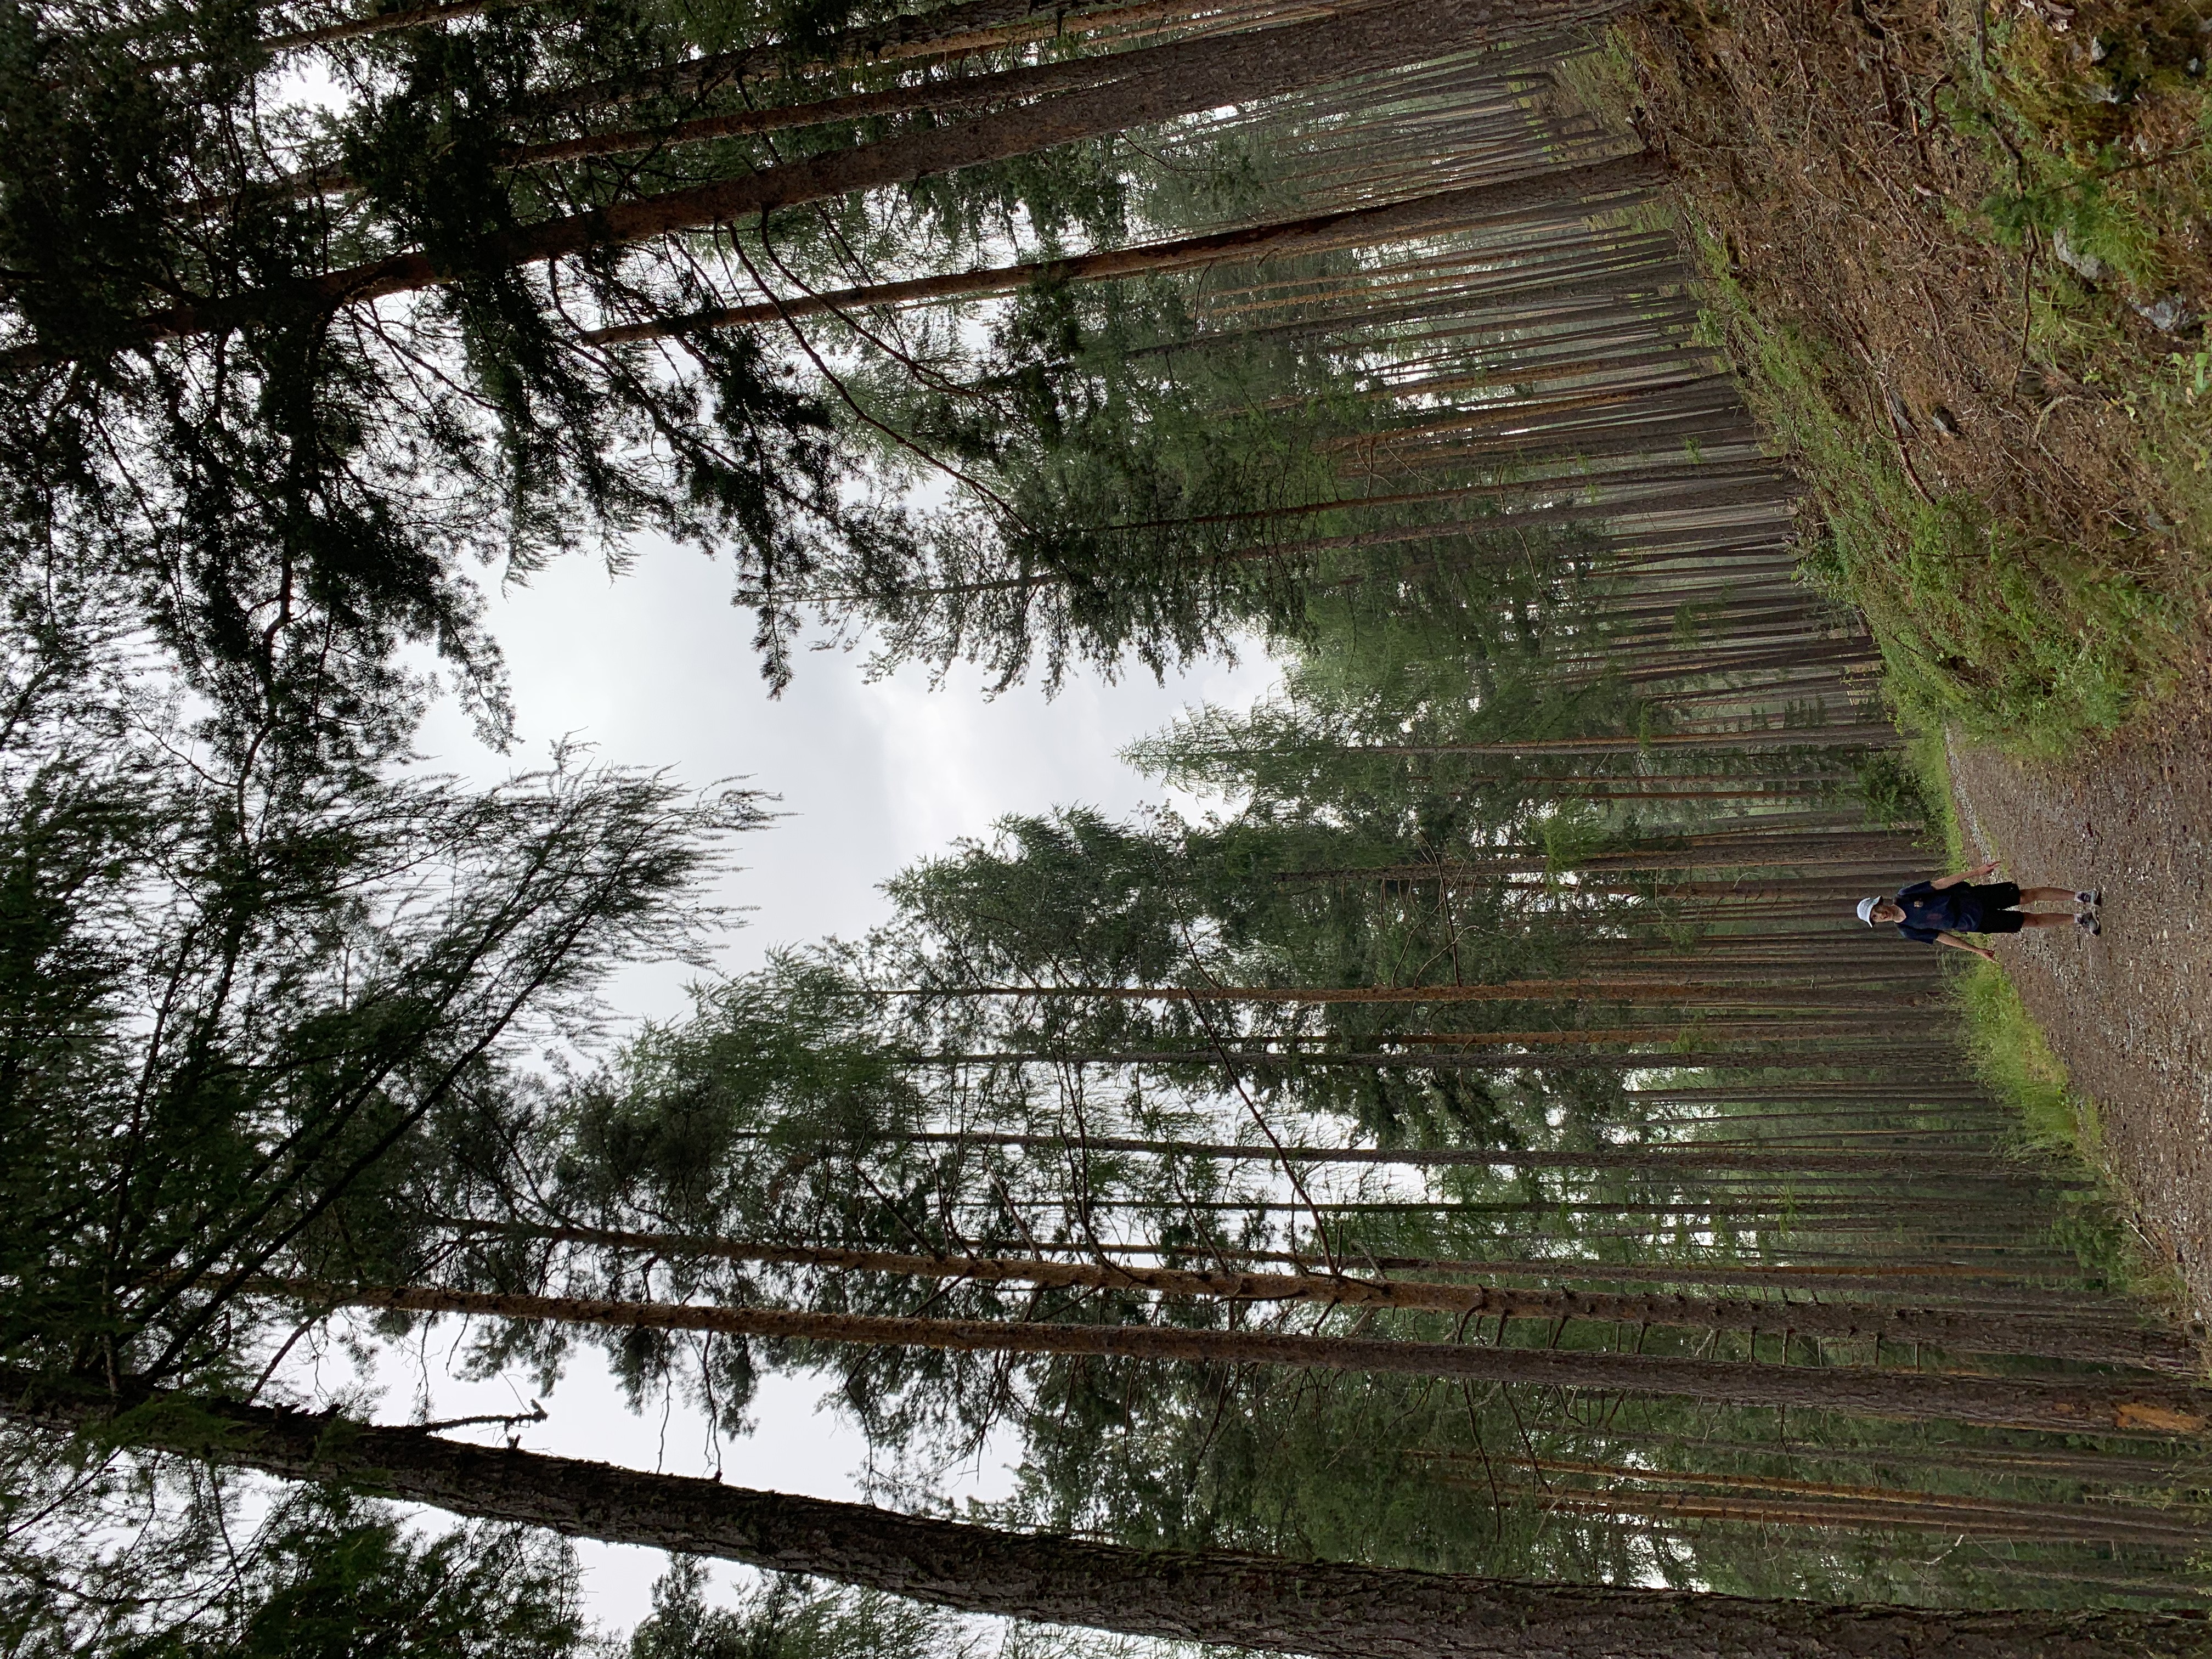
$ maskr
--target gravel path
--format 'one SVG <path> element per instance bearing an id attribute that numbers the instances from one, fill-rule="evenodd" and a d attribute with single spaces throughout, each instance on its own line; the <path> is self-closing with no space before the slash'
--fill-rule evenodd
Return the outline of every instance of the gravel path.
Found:
<path id="1" fill-rule="evenodd" d="M 2199 1312 L 2212 1317 L 2212 675 L 2169 703 L 2160 723 L 2073 767 L 2026 767 L 1986 750 L 1954 750 L 1954 782 L 1969 842 L 2005 862 L 2003 876 L 2024 884 L 2102 888 L 2105 896 L 2101 938 L 2055 930 L 1992 940 L 2002 961 L 2081 1090 L 2100 1107 L 2112 1167 L 2134 1201 L 2143 1233 L 2181 1269 Z"/>

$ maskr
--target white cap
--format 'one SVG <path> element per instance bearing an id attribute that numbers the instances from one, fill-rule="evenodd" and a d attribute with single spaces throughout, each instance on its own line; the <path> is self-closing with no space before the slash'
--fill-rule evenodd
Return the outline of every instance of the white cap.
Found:
<path id="1" fill-rule="evenodd" d="M 1856 908 L 1858 918 L 1869 926 L 1874 925 L 1873 911 L 1881 902 L 1879 896 L 1869 896 L 1859 901 Z"/>

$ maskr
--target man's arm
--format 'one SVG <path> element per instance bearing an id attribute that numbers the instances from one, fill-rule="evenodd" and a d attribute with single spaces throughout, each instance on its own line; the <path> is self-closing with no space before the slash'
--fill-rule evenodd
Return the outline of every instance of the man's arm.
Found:
<path id="1" fill-rule="evenodd" d="M 1979 866 L 1933 880 L 1929 884 L 1934 889 L 1940 890 L 1987 875 L 1997 869 L 2000 860 L 1992 859 Z"/>
<path id="2" fill-rule="evenodd" d="M 1966 951 L 1993 963 L 1998 959 L 1993 951 L 1972 945 L 1950 932 L 1937 933 L 1935 942 L 1939 945 Z"/>

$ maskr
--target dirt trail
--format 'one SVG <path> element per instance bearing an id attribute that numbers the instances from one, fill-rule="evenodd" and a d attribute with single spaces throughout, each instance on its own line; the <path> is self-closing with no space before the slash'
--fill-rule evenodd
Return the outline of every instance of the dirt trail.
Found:
<path id="1" fill-rule="evenodd" d="M 2212 1315 L 2212 673 L 2164 708 L 2160 720 L 2078 763 L 2058 767 L 2023 765 L 1988 750 L 1954 750 L 1954 779 L 1968 839 L 1984 854 L 2005 859 L 2004 876 L 2024 883 L 2101 887 L 2105 895 L 2102 937 L 2053 930 L 1995 940 L 2001 960 L 2081 1091 L 2101 1108 L 2111 1164 L 2135 1201 L 2143 1234 L 2181 1269 L 2200 1314 Z"/>

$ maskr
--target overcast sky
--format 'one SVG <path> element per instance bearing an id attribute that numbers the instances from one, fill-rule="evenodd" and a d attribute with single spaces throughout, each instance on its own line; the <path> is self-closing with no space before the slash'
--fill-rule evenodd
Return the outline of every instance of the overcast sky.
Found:
<path id="1" fill-rule="evenodd" d="M 1122 745 L 1164 725 L 1184 706 L 1206 702 L 1244 706 L 1276 682 L 1275 666 L 1255 652 L 1232 665 L 1210 662 L 1162 687 L 1140 670 L 1115 684 L 1077 678 L 1050 702 L 1027 686 L 987 699 L 981 675 L 962 669 L 936 692 L 919 667 L 869 684 L 860 654 L 800 653 L 794 684 L 778 700 L 767 697 L 750 645 L 752 616 L 728 605 L 728 568 L 690 552 L 665 548 L 615 579 L 589 558 L 568 557 L 493 602 L 491 623 L 509 659 L 521 743 L 505 758 L 485 749 L 452 705 L 434 708 L 422 742 L 441 767 L 487 779 L 544 761 L 550 744 L 566 737 L 592 744 L 605 761 L 672 768 L 689 783 L 738 776 L 781 798 L 777 823 L 735 843 L 741 871 L 724 884 L 723 902 L 750 909 L 722 951 L 732 969 L 755 963 L 768 946 L 835 933 L 851 938 L 886 914 L 877 884 L 911 860 L 962 836 L 983 835 L 1002 814 L 1081 802 L 1121 813 L 1163 792 L 1115 758 Z M 688 969 L 671 969 L 631 975 L 615 993 L 626 1012 L 657 1017 L 680 1011 Z"/>
<path id="2" fill-rule="evenodd" d="M 435 709 L 422 741 L 439 767 L 488 780 L 540 762 L 562 737 L 590 744 L 605 762 L 671 767 L 688 783 L 739 776 L 781 798 L 782 819 L 737 843 L 738 870 L 723 884 L 722 902 L 750 909 L 719 954 L 726 970 L 753 965 L 772 945 L 863 932 L 887 911 L 877 885 L 909 861 L 962 836 L 982 836 L 1002 814 L 1080 802 L 1121 814 L 1162 793 L 1115 758 L 1124 744 L 1161 727 L 1183 706 L 1206 702 L 1244 706 L 1275 684 L 1274 666 L 1255 653 L 1233 667 L 1212 663 L 1161 687 L 1140 672 L 1115 684 L 1076 678 L 1052 702 L 1025 688 L 987 700 L 979 675 L 963 672 L 936 692 L 919 669 L 868 684 L 859 655 L 803 653 L 794 684 L 779 701 L 767 698 L 750 644 L 752 617 L 728 605 L 728 568 L 689 552 L 663 548 L 613 580 L 590 559 L 568 557 L 494 601 L 490 622 L 508 658 L 522 742 L 508 757 L 485 750 L 456 709 Z M 818 1388 L 787 1378 L 763 1388 L 754 1437 L 725 1454 L 724 1474 L 732 1483 L 849 1498 L 861 1450 L 857 1437 L 813 1410 Z M 641 1421 L 626 1413 L 607 1378 L 579 1370 L 555 1393 L 550 1421 L 526 1431 L 524 1445 L 692 1474 L 713 1470 L 713 1449 L 696 1419 Z M 384 1368 L 386 1419 L 408 1415 L 418 1377 L 430 1378 L 434 1416 L 515 1408 L 518 1386 L 505 1380 L 464 1385 L 447 1375 L 453 1322 L 442 1322 L 443 1341 L 427 1344 L 410 1364 Z M 619 1628 L 643 1616 L 658 1553 L 585 1546 L 592 1616 Z M 689 968 L 634 969 L 611 990 L 625 1015 L 667 1018 L 684 1012 Z M 985 1495 L 1006 1490 L 1004 1468 L 980 1467 L 964 1488 Z"/>

